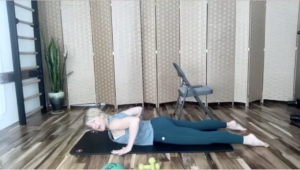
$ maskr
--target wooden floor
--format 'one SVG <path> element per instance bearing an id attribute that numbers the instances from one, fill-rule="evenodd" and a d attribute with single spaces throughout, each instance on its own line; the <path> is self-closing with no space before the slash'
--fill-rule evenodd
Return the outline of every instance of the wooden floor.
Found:
<path id="1" fill-rule="evenodd" d="M 104 156 L 70 156 L 69 151 L 79 139 L 87 129 L 82 124 L 83 108 L 71 108 L 73 110 L 62 115 L 54 115 L 48 114 L 43 116 L 39 115 L 34 115 L 28 119 L 28 125 L 24 126 L 14 125 L 4 130 L 0 131 L 0 160 L 2 169 L 18 169 L 22 168 L 31 169 L 35 168 L 42 169 L 100 169 L 104 165 L 110 162 L 114 162 L 121 163 L 127 169 L 138 168 L 138 163 L 147 163 L 148 158 L 153 156 L 158 160 L 161 165 L 161 169 L 291 169 L 300 168 L 300 131 L 298 127 L 290 126 L 289 115 L 295 113 L 300 113 L 299 109 L 288 107 L 283 103 L 267 102 L 263 105 L 259 103 L 252 103 L 249 108 L 239 105 L 232 106 L 228 104 L 214 105 L 210 105 L 216 118 L 220 120 L 227 121 L 234 119 L 248 129 L 248 131 L 240 134 L 245 135 L 249 133 L 253 133 L 263 140 L 270 144 L 269 148 L 243 146 L 244 145 L 233 145 L 235 152 L 221 153 L 209 153 L 207 156 L 202 153 L 160 154 L 149 154 L 117 156 L 110 155 Z M 169 116 L 174 110 L 174 104 L 166 104 L 161 106 L 158 110 L 150 105 L 146 105 L 143 114 L 142 119 L 148 119 L 162 115 Z M 187 104 L 184 110 L 182 119 L 193 121 L 197 121 L 205 119 L 205 115 L 200 111 L 198 106 L 194 104 Z M 111 114 L 115 113 L 113 107 L 106 106 L 102 109 Z M 118 111 L 128 108 L 130 106 L 123 106 Z"/>

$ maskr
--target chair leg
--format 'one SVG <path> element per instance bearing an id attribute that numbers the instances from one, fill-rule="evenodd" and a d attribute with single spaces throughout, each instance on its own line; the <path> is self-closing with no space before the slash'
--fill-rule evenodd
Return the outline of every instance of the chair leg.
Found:
<path id="1" fill-rule="evenodd" d="M 176 104 L 174 112 L 174 116 L 176 116 L 176 113 L 178 106 L 180 98 L 180 95 L 178 95 L 177 103 Z"/>
<path id="2" fill-rule="evenodd" d="M 178 120 L 180 120 L 182 113 L 185 102 L 186 98 L 186 96 L 185 96 L 182 102 L 182 103 L 179 115 Z"/>
<path id="3" fill-rule="evenodd" d="M 210 110 L 205 106 L 203 104 L 200 98 L 198 97 L 200 96 L 194 96 L 196 100 L 205 113 L 207 115 L 211 118 L 213 119 L 213 114 L 212 116 L 211 110 Z"/>

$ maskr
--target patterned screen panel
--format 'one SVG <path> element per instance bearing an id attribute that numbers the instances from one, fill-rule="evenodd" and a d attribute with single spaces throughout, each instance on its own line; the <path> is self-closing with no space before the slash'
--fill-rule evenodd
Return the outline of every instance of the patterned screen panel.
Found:
<path id="1" fill-rule="evenodd" d="M 250 4 L 250 18 L 251 22 L 250 33 L 251 31 L 250 38 L 250 50 L 249 79 L 249 102 L 250 102 L 262 99 L 263 83 L 264 61 L 264 56 L 265 34 L 265 27 L 266 1 L 251 1 Z"/>
<path id="2" fill-rule="evenodd" d="M 135 0 L 120 1 L 114 0 L 112 2 L 112 12 L 113 34 L 114 58 L 115 73 L 116 93 L 116 99 L 117 105 L 126 104 L 143 103 L 143 90 L 142 67 L 141 35 L 140 8 L 140 2 Z"/>
<path id="3" fill-rule="evenodd" d="M 156 52 L 156 32 L 155 9 L 155 0 L 145 0 L 141 1 L 141 15 L 142 43 L 143 65 L 143 86 L 144 102 L 156 104 L 157 102 L 157 75 Z"/>
<path id="4" fill-rule="evenodd" d="M 207 95 L 208 102 L 230 102 L 234 101 L 234 76 L 235 54 L 235 41 L 236 1 L 208 1 L 208 44 L 207 67 L 207 85 L 213 88 L 214 92 L 212 95 Z"/>
<path id="5" fill-rule="evenodd" d="M 293 98 L 294 90 L 295 52 L 296 42 L 296 38 L 298 15 L 299 1 L 267 1 L 266 11 L 265 54 L 264 66 L 263 95 L 263 99 L 279 100 L 283 101 L 292 100 Z"/>
<path id="6" fill-rule="evenodd" d="M 70 105 L 77 104 L 92 103 L 96 103 L 95 87 L 94 64 L 93 55 L 93 51 L 91 29 L 90 6 L 89 1 L 61 1 L 62 24 L 63 26 L 64 44 L 67 46 L 69 55 L 68 56 L 66 67 L 67 72 L 73 71 L 74 73 L 68 77 L 67 82 L 68 80 L 69 103 Z"/>
<path id="7" fill-rule="evenodd" d="M 179 51 L 180 47 L 179 40 L 179 27 L 180 29 L 179 22 L 180 24 L 179 15 L 180 10 L 179 7 L 179 1 L 177 0 L 170 1 L 166 0 L 160 0 L 156 2 L 157 6 L 156 8 L 157 30 L 157 64 L 158 70 L 157 68 L 158 74 L 158 103 L 163 103 L 175 101 L 177 100 L 178 93 L 177 90 L 180 85 L 180 80 L 177 75 L 174 66 L 173 68 L 173 63 L 179 64 Z"/>
<path id="8" fill-rule="evenodd" d="M 102 0 L 100 1 L 90 1 L 91 10 L 92 30 L 93 41 L 94 61 L 95 73 L 96 89 L 96 93 L 97 103 L 104 103 L 116 105 L 115 104 L 116 99 L 115 94 L 115 90 L 114 67 L 114 59 L 112 54 L 113 52 L 112 35 L 111 12 L 110 0 Z"/>
<path id="9" fill-rule="evenodd" d="M 237 102 L 247 103 L 248 81 L 248 58 L 249 38 L 250 24 L 249 18 L 250 12 L 250 1 L 237 1 L 236 4 L 236 22 L 235 55 L 235 62 L 234 93 L 234 101 Z"/>
<path id="10" fill-rule="evenodd" d="M 38 1 L 39 17 L 39 21 L 43 30 L 45 37 L 45 41 L 48 42 L 49 42 L 51 37 L 52 37 L 58 40 L 58 42 L 61 52 L 63 52 L 63 39 L 62 22 L 60 6 L 60 2 L 58 1 Z"/>
<path id="11" fill-rule="evenodd" d="M 63 42 L 63 37 L 62 22 L 60 6 L 61 6 L 60 1 L 38 1 L 38 10 L 39 22 L 41 26 L 42 31 L 44 32 L 44 36 L 46 44 L 49 44 L 51 37 L 57 40 L 61 55 L 62 54 L 64 49 Z M 44 57 L 43 58 L 43 62 L 44 68 L 43 66 L 44 76 L 45 74 L 44 82 L 46 94 L 50 91 L 50 89 L 48 77 L 48 72 L 45 61 Z M 43 56 L 44 56 L 44 52 L 43 48 L 44 48 L 42 45 L 42 52 Z M 46 97 L 47 103 L 50 103 L 48 97 Z M 67 86 L 65 86 L 65 92 L 67 93 Z M 66 93 L 66 97 L 65 100 L 68 101 L 67 94 Z M 42 39 L 41 42 L 42 44 Z"/>
<path id="12" fill-rule="evenodd" d="M 206 35 L 207 19 L 206 21 L 207 15 L 207 1 L 197 1 L 199 0 L 191 1 L 181 0 L 180 3 L 180 47 L 181 51 L 180 58 L 180 65 L 187 77 L 191 84 L 197 84 L 206 85 Z M 195 101 L 195 98 L 188 98 L 187 100 L 191 101 Z M 205 102 L 205 95 L 201 99 Z"/>

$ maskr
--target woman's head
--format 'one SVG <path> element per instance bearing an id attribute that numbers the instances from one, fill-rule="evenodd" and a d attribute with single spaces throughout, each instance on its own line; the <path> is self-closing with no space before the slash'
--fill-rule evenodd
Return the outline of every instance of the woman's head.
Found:
<path id="1" fill-rule="evenodd" d="M 90 108 L 85 114 L 83 118 L 83 123 L 87 126 L 93 129 L 100 131 L 104 131 L 106 128 L 109 116 L 109 115 L 99 109 L 95 108 Z"/>

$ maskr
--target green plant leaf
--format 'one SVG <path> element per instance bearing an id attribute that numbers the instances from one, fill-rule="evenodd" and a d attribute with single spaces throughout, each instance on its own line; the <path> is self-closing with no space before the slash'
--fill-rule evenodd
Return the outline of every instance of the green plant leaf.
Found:
<path id="1" fill-rule="evenodd" d="M 52 48 L 52 44 L 50 39 L 50 43 L 48 47 L 48 63 L 49 67 L 48 71 L 51 78 L 51 82 L 53 83 L 50 84 L 51 92 L 54 92 L 55 90 L 55 84 L 54 86 L 55 82 L 54 77 L 55 76 L 53 72 L 53 61 Z"/>
<path id="2" fill-rule="evenodd" d="M 52 80 L 53 81 L 52 88 L 53 92 L 57 92 L 57 72 L 56 65 L 57 55 L 54 42 L 53 38 L 52 38 L 49 46 L 50 50 L 49 48 L 50 58 L 51 67 L 52 77 L 53 75 Z"/>
<path id="3" fill-rule="evenodd" d="M 63 91 L 64 87 L 65 72 L 65 68 L 67 56 L 67 52 L 63 59 L 61 57 L 58 46 L 56 45 L 60 42 L 57 40 L 59 39 L 55 40 L 51 37 L 48 47 L 46 44 L 42 27 L 40 33 L 41 34 L 43 47 L 44 51 L 44 56 L 46 63 L 48 71 L 51 92 L 55 92 L 54 93 L 58 92 Z M 61 70 L 61 67 L 63 67 L 63 70 Z"/>
<path id="4" fill-rule="evenodd" d="M 67 52 L 64 57 L 63 66 L 63 68 L 62 72 L 63 72 L 61 77 L 62 85 L 61 83 L 62 86 L 62 90 L 64 87 L 64 83 L 66 72 L 65 67 L 68 54 Z"/>
<path id="5" fill-rule="evenodd" d="M 45 38 L 42 25 L 40 27 L 40 31 L 42 43 L 43 45 L 42 44 L 44 51 L 44 56 L 46 63 L 46 64 L 49 74 L 48 72 L 48 78 L 50 82 L 50 87 L 53 83 L 52 82 L 52 76 L 51 72 L 49 72 L 49 71 L 51 68 L 49 61 L 48 51 L 47 48 L 45 40 Z"/>
<path id="6" fill-rule="evenodd" d="M 61 70 L 60 61 L 61 60 L 60 57 L 59 52 L 57 48 L 56 47 L 57 59 L 56 67 L 57 71 L 57 89 L 58 91 L 62 91 L 61 86 L 61 75 L 60 68 Z"/>

